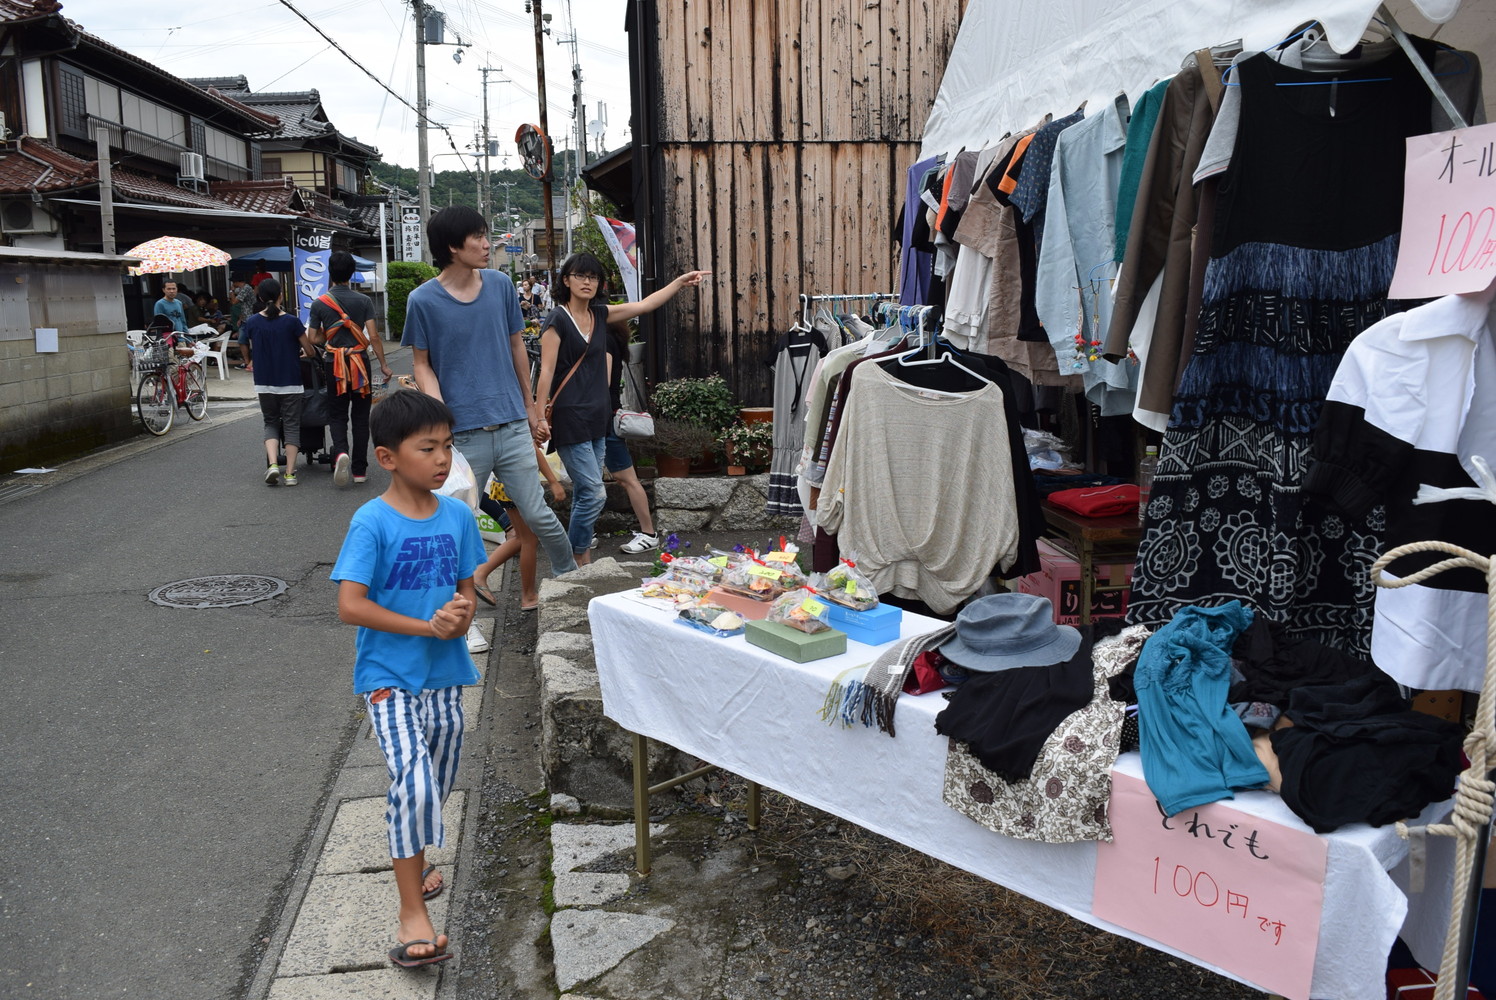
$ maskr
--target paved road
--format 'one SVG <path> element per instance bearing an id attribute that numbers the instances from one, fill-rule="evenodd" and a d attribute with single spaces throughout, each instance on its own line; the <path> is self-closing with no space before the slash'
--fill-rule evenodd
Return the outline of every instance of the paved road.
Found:
<path id="1" fill-rule="evenodd" d="M 352 729 L 357 702 L 350 693 L 353 631 L 336 620 L 334 587 L 326 578 L 353 509 L 385 486 L 377 466 L 368 485 L 335 490 L 325 467 L 304 475 L 298 488 L 270 490 L 263 485 L 259 420 L 242 410 L 215 407 L 214 425 L 186 435 L 177 429 L 133 456 L 67 465 L 53 487 L 0 503 L 0 803 L 0 996 L 90 1000 L 113 997 L 226 998 L 238 996 L 255 970 L 261 938 L 270 931 Z M 285 596 L 252 606 L 217 610 L 172 610 L 151 604 L 147 593 L 166 582 L 216 574 L 261 574 L 288 582 Z"/>

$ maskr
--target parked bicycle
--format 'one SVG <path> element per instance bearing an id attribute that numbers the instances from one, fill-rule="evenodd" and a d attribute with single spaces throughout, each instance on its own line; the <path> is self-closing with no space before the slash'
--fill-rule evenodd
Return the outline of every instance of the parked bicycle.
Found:
<path id="1" fill-rule="evenodd" d="M 200 359 L 203 352 L 195 344 L 188 358 L 179 353 L 186 349 L 176 347 L 174 332 L 160 335 L 147 332 L 139 365 L 141 376 L 136 395 L 137 412 L 146 431 L 157 436 L 164 435 L 172 428 L 177 408 L 184 406 L 193 421 L 202 420 L 207 413 L 207 381 L 205 368 Z"/>

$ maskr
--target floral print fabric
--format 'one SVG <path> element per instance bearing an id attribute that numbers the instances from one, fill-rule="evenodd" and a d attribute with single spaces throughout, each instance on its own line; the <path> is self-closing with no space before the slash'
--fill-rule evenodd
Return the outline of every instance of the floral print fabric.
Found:
<path id="1" fill-rule="evenodd" d="M 1094 685 L 1092 702 L 1068 716 L 1046 740 L 1028 779 L 1008 783 L 986 768 L 961 744 L 951 740 L 944 779 L 943 800 L 951 808 L 997 833 L 1021 839 L 1053 843 L 1113 840 L 1108 815 L 1112 769 L 1118 755 L 1125 705 L 1109 696 L 1108 681 L 1136 660 L 1151 630 L 1143 626 L 1131 626 L 1116 636 L 1098 641 L 1093 649 Z"/>

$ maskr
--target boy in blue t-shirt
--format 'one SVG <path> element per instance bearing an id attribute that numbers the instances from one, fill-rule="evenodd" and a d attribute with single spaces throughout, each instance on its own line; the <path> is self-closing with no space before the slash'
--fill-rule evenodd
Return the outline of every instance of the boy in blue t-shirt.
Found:
<path id="1" fill-rule="evenodd" d="M 338 609 L 341 621 L 358 626 L 354 675 L 355 692 L 364 696 L 391 778 L 386 815 L 391 857 L 400 900 L 398 945 L 387 953 L 395 966 L 413 968 L 450 959 L 446 936 L 435 933 L 425 902 L 442 891 L 441 875 L 425 864 L 424 848 L 445 845 L 441 809 L 456 777 L 463 732 L 461 688 L 479 680 L 464 639 L 475 609 L 474 568 L 484 560 L 484 549 L 472 511 L 460 500 L 435 494 L 449 474 L 453 444 L 452 414 L 443 402 L 415 391 L 401 389 L 371 409 L 370 430 L 378 463 L 392 474 L 388 490 L 356 511 L 330 578 L 339 582 Z"/>

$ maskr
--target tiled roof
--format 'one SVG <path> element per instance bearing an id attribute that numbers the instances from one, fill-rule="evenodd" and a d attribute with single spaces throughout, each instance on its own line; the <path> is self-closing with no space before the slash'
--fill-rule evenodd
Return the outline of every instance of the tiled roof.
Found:
<path id="1" fill-rule="evenodd" d="M 45 17 L 60 11 L 62 4 L 57 0 L 0 0 L 0 23 L 15 22 Z"/>
<path id="2" fill-rule="evenodd" d="M 293 210 L 292 205 L 297 193 L 297 189 L 290 177 L 271 180 L 248 181 L 214 184 L 214 190 L 217 196 L 243 210 L 284 214 L 301 208 L 298 203 Z"/>
<path id="3" fill-rule="evenodd" d="M 53 192 L 88 186 L 97 183 L 96 167 L 93 163 L 79 159 L 47 143 L 23 136 L 19 143 L 19 152 L 0 153 L 0 193 Z M 0 0 L 1 5 L 15 0 Z"/>
<path id="4" fill-rule="evenodd" d="M 286 138 L 299 138 L 318 137 L 336 133 L 330 122 L 316 118 L 315 113 L 321 105 L 296 102 L 268 102 L 242 97 L 237 98 L 253 106 L 256 110 L 273 115 L 279 119 L 281 127 L 277 137 Z"/>
<path id="5" fill-rule="evenodd" d="M 238 76 L 199 78 L 183 78 L 186 82 L 203 89 L 216 89 L 222 93 L 231 95 L 238 98 L 249 92 L 247 77 L 243 75 Z"/>
<path id="6" fill-rule="evenodd" d="M 149 176 L 117 169 L 112 172 L 113 185 L 118 192 L 135 199 L 184 207 L 224 210 L 231 210 L 237 207 L 225 200 L 185 188 Z"/>

